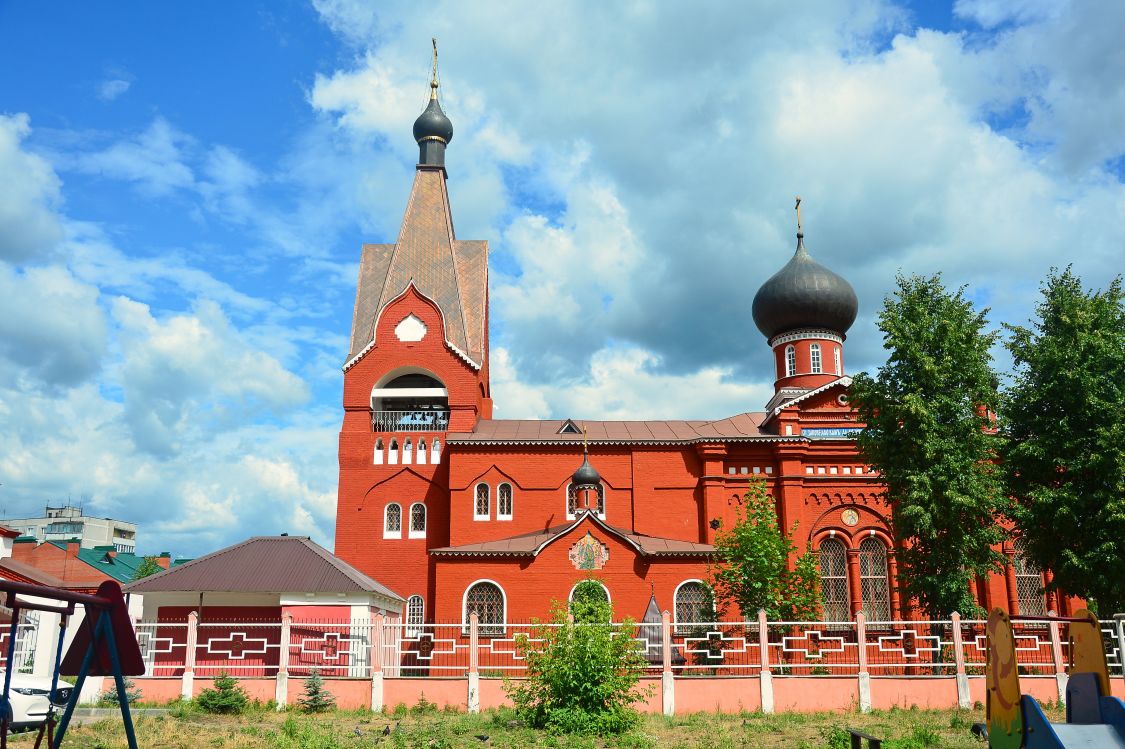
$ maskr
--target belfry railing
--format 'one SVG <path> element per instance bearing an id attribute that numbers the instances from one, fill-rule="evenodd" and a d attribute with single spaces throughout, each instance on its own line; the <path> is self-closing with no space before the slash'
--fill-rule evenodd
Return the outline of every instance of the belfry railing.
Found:
<path id="1" fill-rule="evenodd" d="M 449 410 L 425 410 L 401 411 L 372 411 L 372 430 L 377 433 L 406 432 L 444 432 L 448 429 Z"/>

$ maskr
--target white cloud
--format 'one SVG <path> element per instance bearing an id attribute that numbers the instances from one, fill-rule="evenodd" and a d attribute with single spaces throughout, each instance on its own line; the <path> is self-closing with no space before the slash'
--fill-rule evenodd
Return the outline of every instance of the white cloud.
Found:
<path id="1" fill-rule="evenodd" d="M 132 84 L 131 80 L 120 78 L 110 78 L 99 83 L 98 88 L 98 98 L 103 101 L 110 102 L 116 99 L 128 91 Z"/>
<path id="2" fill-rule="evenodd" d="M 45 256 L 63 236 L 56 212 L 61 200 L 61 182 L 48 162 L 41 157 L 23 150 L 21 143 L 31 132 L 29 117 L 25 114 L 0 115 L 0 261 L 19 262 Z"/>
<path id="3" fill-rule="evenodd" d="M 131 139 L 119 141 L 101 151 L 79 155 L 70 166 L 80 171 L 135 183 L 144 194 L 156 197 L 165 196 L 179 189 L 193 188 L 195 181 L 193 171 L 185 162 L 183 148 L 191 143 L 191 139 L 174 127 L 164 117 L 156 117 L 148 128 Z"/>

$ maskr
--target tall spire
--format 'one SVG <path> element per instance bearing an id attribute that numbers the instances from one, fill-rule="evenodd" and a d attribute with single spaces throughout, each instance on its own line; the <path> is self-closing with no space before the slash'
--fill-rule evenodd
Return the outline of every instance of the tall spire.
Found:
<path id="1" fill-rule="evenodd" d="M 432 75 L 430 83 L 431 93 L 428 106 L 416 120 L 413 127 L 414 137 L 419 146 L 419 166 L 444 166 L 444 158 L 445 148 L 452 139 L 453 133 L 452 123 L 441 108 L 438 98 L 437 48 L 436 39 L 433 39 L 433 60 Z"/>

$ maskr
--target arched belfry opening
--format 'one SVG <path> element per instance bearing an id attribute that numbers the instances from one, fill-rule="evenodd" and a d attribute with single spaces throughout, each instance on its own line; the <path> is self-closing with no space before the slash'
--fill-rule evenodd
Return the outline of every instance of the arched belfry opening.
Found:
<path id="1" fill-rule="evenodd" d="M 443 431 L 447 429 L 449 415 L 448 392 L 441 381 L 428 373 L 412 372 L 398 375 L 373 389 L 371 398 L 372 408 L 372 424 L 375 432 L 415 431 Z"/>

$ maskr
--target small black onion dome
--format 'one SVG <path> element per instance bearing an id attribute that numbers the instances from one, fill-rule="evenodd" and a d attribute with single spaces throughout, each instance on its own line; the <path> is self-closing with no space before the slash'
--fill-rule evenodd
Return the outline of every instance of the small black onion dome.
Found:
<path id="1" fill-rule="evenodd" d="M 847 280 L 812 259 L 804 247 L 803 232 L 797 232 L 798 243 L 795 255 L 787 264 L 761 286 L 753 300 L 752 315 L 759 330 L 769 339 L 781 333 L 804 328 L 822 328 L 844 335 L 857 316 L 858 301 L 854 290 Z"/>
<path id="2" fill-rule="evenodd" d="M 448 145 L 454 135 L 451 121 L 444 113 L 436 97 L 436 88 L 435 95 L 431 98 L 427 107 L 414 123 L 413 128 L 414 139 L 419 143 L 427 138 L 438 138 Z"/>
<path id="3" fill-rule="evenodd" d="M 577 470 L 572 474 L 572 483 L 577 487 L 592 487 L 597 486 L 600 482 L 600 475 L 594 467 L 590 464 L 588 454 L 584 451 L 583 462 Z"/>

